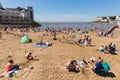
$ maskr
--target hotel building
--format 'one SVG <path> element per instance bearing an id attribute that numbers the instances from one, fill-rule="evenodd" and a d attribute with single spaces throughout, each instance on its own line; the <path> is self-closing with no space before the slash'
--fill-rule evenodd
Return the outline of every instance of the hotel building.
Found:
<path id="1" fill-rule="evenodd" d="M 31 6 L 29 6 L 25 8 L 18 7 L 16 8 L 3 8 L 2 4 L 0 2 L 0 25 L 10 25 L 14 26 L 12 25 L 20 27 L 19 26 L 21 26 L 21 27 L 30 26 L 32 22 L 33 23 L 34 22 L 34 18 L 33 9 Z"/>

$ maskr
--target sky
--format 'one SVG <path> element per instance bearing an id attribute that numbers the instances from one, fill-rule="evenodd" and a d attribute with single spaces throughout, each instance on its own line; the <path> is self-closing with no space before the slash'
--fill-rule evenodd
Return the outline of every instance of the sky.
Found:
<path id="1" fill-rule="evenodd" d="M 3 7 L 8 7 L 12 8 L 20 6 L 22 7 L 29 6 L 33 6 L 34 10 L 34 12 L 35 20 L 41 22 L 84 22 L 93 21 L 97 18 L 95 17 L 102 16 L 109 16 L 120 15 L 120 0 L 0 0 L 1 4 L 2 2 Z"/>

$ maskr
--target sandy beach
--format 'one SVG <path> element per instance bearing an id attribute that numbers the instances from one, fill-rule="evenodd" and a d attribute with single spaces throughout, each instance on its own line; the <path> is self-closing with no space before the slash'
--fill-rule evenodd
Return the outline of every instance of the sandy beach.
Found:
<path id="1" fill-rule="evenodd" d="M 10 34 L 11 33 L 21 33 L 17 31 L 11 32 L 8 34 L 6 32 L 2 31 L 2 38 L 0 41 L 0 75 L 2 75 L 5 70 L 5 67 L 9 59 L 13 59 L 15 63 L 22 64 L 20 63 L 25 63 L 26 61 L 25 55 L 30 52 L 32 52 L 39 60 L 34 61 L 30 61 L 30 62 L 28 65 L 24 66 L 24 69 L 28 67 L 30 65 L 34 67 L 34 69 L 28 70 L 29 71 L 22 74 L 17 78 L 13 78 L 9 79 L 4 77 L 0 78 L 0 80 L 120 80 L 120 69 L 119 71 L 120 63 L 120 56 L 119 52 L 117 55 L 107 54 L 105 54 L 96 50 L 97 49 L 102 45 L 107 45 L 111 42 L 115 43 L 117 47 L 118 51 L 120 48 L 120 29 L 118 28 L 117 27 L 114 31 L 114 36 L 112 37 L 98 37 L 96 32 L 89 32 L 90 37 L 91 35 L 92 41 L 92 45 L 94 46 L 86 47 L 88 46 L 81 47 L 75 44 L 70 44 L 63 40 L 65 42 L 54 41 L 52 36 L 48 36 L 40 37 L 40 34 L 44 33 L 42 32 L 35 32 L 37 33 L 31 32 L 26 33 L 24 34 L 28 34 L 29 38 L 31 38 L 33 42 L 31 43 L 24 44 L 20 44 L 20 41 L 21 37 L 14 37 L 13 34 Z M 87 72 L 83 73 L 83 71 L 81 68 L 79 73 L 74 73 L 66 71 L 66 64 L 70 61 L 74 59 L 75 60 L 79 60 L 81 61 L 83 59 L 88 60 L 92 57 L 94 57 L 96 58 L 100 56 L 101 57 L 110 64 L 111 69 L 110 72 L 114 73 L 116 77 L 115 78 L 107 77 L 102 77 L 98 75 L 94 74 L 88 74 L 90 70 L 88 68 L 88 70 L 86 69 Z M 51 47 L 45 48 L 36 47 L 32 46 L 38 41 L 42 39 L 44 43 L 48 38 L 53 44 Z M 83 36 L 84 35 L 80 35 L 76 34 L 76 38 L 72 39 L 66 39 L 72 43 L 73 41 L 77 41 L 79 38 Z M 58 32 L 57 37 L 61 37 L 66 34 L 59 33 Z"/>

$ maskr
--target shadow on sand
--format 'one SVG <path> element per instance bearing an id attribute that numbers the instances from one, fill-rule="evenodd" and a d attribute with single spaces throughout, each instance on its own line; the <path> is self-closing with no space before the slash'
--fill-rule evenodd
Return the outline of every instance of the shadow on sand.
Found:
<path id="1" fill-rule="evenodd" d="M 90 47 L 95 47 L 97 45 L 90 45 Z"/>
<path id="2" fill-rule="evenodd" d="M 99 75 L 103 77 L 108 77 L 115 78 L 116 77 L 114 73 L 110 72 L 104 72 L 106 73 L 98 74 Z"/>

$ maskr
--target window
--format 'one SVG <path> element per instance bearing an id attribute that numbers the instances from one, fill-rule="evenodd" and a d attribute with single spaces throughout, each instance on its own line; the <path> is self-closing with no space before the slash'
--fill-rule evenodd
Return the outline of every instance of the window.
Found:
<path id="1" fill-rule="evenodd" d="M 116 20 L 116 16 L 110 16 L 109 19 L 112 20 Z"/>
<path id="2" fill-rule="evenodd" d="M 6 20 L 6 22 L 9 22 L 9 20 Z"/>
<path id="3" fill-rule="evenodd" d="M 9 18 L 9 16 L 6 16 L 6 18 Z"/>
<path id="4" fill-rule="evenodd" d="M 16 21 L 19 22 L 19 20 Z"/>
<path id="5" fill-rule="evenodd" d="M 103 17 L 102 19 L 105 20 L 103 19 L 107 19 L 107 17 Z"/>
<path id="6" fill-rule="evenodd" d="M 20 17 L 15 17 L 18 19 Z"/>
<path id="7" fill-rule="evenodd" d="M 11 16 L 11 18 L 14 18 L 14 16 Z"/>
<path id="8" fill-rule="evenodd" d="M 22 17 L 19 18 L 22 19 Z"/>
<path id="9" fill-rule="evenodd" d="M 23 20 L 20 21 L 23 22 Z"/>

